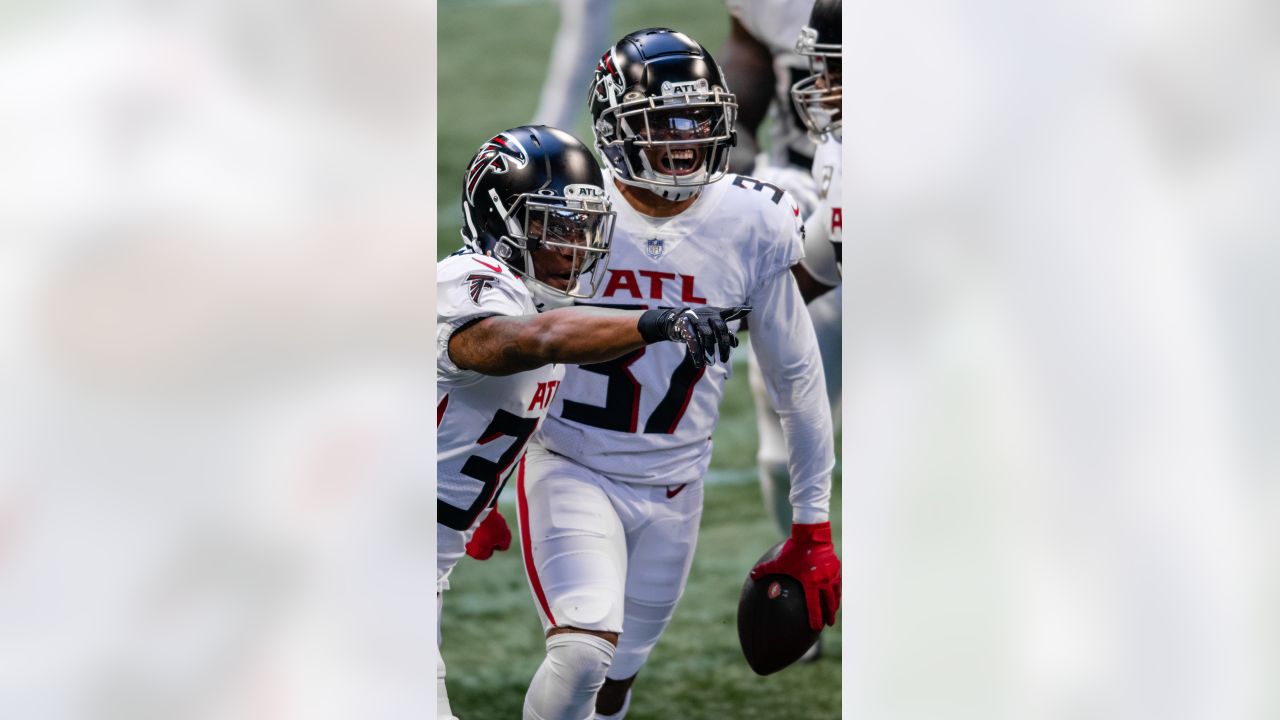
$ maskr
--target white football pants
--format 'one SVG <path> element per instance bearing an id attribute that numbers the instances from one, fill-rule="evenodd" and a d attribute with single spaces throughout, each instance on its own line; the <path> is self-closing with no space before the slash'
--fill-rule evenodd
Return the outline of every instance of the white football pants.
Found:
<path id="1" fill-rule="evenodd" d="M 518 484 L 519 520 L 526 573 L 544 629 L 571 627 L 621 634 L 608 676 L 615 679 L 629 678 L 640 670 L 667 625 L 684 590 L 696 544 L 703 497 L 701 480 L 682 486 L 642 485 L 617 482 L 544 449 L 535 442 L 527 449 L 525 475 Z"/>

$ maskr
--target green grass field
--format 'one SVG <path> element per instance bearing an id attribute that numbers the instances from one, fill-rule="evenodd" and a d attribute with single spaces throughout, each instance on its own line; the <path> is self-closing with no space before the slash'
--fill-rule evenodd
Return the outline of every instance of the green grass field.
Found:
<path id="1" fill-rule="evenodd" d="M 756 483 L 709 484 L 698 549 L 685 595 L 672 622 L 636 681 L 628 720 L 713 719 L 827 720 L 840 717 L 840 623 L 824 632 L 824 656 L 815 664 L 794 666 L 769 677 L 755 676 L 742 658 L 736 634 L 736 603 L 746 573 L 760 554 L 775 542 L 775 530 L 763 513 Z M 519 559 L 519 548 L 515 546 L 483 563 L 465 557 L 455 570 L 444 602 L 443 650 L 449 670 L 448 686 L 455 713 L 464 720 L 519 718 L 524 692 L 544 653 L 541 629 Z M 840 535 L 838 511 L 833 520 L 837 545 Z M 514 525 L 514 508 L 503 508 Z"/>
<path id="2" fill-rule="evenodd" d="M 683 720 L 755 718 L 821 720 L 840 717 L 839 625 L 825 633 L 827 654 L 817 665 L 793 668 L 764 679 L 751 673 L 738 649 L 735 620 L 737 595 L 753 561 L 779 538 L 766 516 L 755 479 L 757 436 L 751 397 L 746 384 L 745 344 L 735 357 L 735 371 L 727 387 L 713 446 L 712 483 L 707 490 L 699 547 L 686 594 L 671 624 L 637 682 L 630 720 L 679 718 Z M 437 255 L 441 258 L 459 247 L 461 177 L 468 160 L 483 141 L 500 130 L 528 122 L 535 110 L 559 16 L 551 0 L 438 0 L 438 188 Z M 453 709 L 464 720 L 518 719 L 524 691 L 544 653 L 540 628 L 516 548 L 510 550 L 483 564 L 466 558 L 455 569 L 447 595 L 442 629 Z M 717 53 L 728 33 L 728 18 L 722 0 L 619 0 L 615 10 L 615 36 L 640 27 L 668 25 L 684 31 Z M 585 106 L 574 133 L 590 145 Z M 839 489 L 831 507 L 839 541 Z M 514 523 L 514 510 L 504 504 L 504 512 Z"/>

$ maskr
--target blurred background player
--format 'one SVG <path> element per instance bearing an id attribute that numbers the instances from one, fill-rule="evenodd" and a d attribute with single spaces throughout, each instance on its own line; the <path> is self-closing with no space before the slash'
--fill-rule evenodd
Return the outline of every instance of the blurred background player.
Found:
<path id="1" fill-rule="evenodd" d="M 816 6 L 809 0 L 726 0 L 730 15 L 730 34 L 722 53 L 726 77 L 739 100 L 738 145 L 732 157 L 732 168 L 785 189 L 796 198 L 806 219 L 813 218 L 820 204 L 838 203 L 839 191 L 822 169 L 814 169 L 815 140 L 792 97 L 792 87 L 811 78 L 811 59 L 797 52 L 797 40 Z M 841 401 L 841 287 L 831 279 L 829 248 L 824 240 L 812 248 L 806 242 L 806 261 L 794 269 L 817 335 L 826 375 L 826 389 L 835 422 L 839 424 Z M 754 354 L 749 355 L 749 372 L 759 434 L 758 471 L 765 507 L 782 534 L 790 527 L 789 487 L 791 478 L 778 415 L 769 402 Z M 834 32 L 839 35 L 840 8 L 838 3 L 817 3 L 834 13 Z M 762 152 L 757 137 L 768 121 L 770 146 Z M 806 232 L 812 232 L 807 219 Z"/>
<path id="2" fill-rule="evenodd" d="M 614 0 L 558 0 L 560 23 L 554 39 L 553 49 L 533 123 L 573 129 L 582 114 L 581 90 L 589 82 L 594 62 L 613 37 L 612 26 Z"/>
<path id="3" fill-rule="evenodd" d="M 603 276 L 609 253 L 614 216 L 604 192 L 602 173 L 590 151 L 568 133 L 543 126 L 525 126 L 502 132 L 481 146 L 465 173 L 463 248 L 437 265 L 437 612 L 450 574 L 481 514 L 489 507 L 550 404 L 564 371 L 563 362 L 602 362 L 660 340 L 678 340 L 686 345 L 690 362 L 699 367 L 718 350 L 723 361 L 736 340 L 715 308 L 649 310 L 645 312 L 563 307 L 575 297 L 591 297 Z M 444 684 L 445 668 L 442 658 L 437 665 L 437 717 L 453 718 Z"/>
<path id="4" fill-rule="evenodd" d="M 812 164 L 812 178 L 817 188 L 817 202 L 805 223 L 805 257 L 797 270 L 797 278 L 802 288 L 823 292 L 840 288 L 841 278 L 843 209 L 842 204 L 842 107 L 841 0 L 817 0 L 806 24 L 801 30 L 796 47 L 797 53 L 810 62 L 810 74 L 793 85 L 790 91 L 791 99 L 808 135 L 817 146 Z"/>
<path id="5" fill-rule="evenodd" d="M 590 302 L 618 307 L 707 303 L 754 306 L 750 330 L 772 401 L 782 409 L 783 429 L 796 478 L 791 494 L 796 524 L 779 556 L 752 572 L 791 574 L 803 585 L 814 630 L 833 623 L 839 600 L 839 568 L 829 522 L 833 434 L 816 340 L 790 269 L 802 254 L 800 209 L 783 189 L 726 170 L 733 141 L 736 104 L 713 57 L 682 32 L 656 28 L 629 33 L 601 56 L 589 94 L 596 144 L 608 167 L 606 190 L 618 214 L 609 279 Z M 672 617 L 687 580 L 698 535 L 711 442 L 729 369 L 722 365 L 700 370 L 668 349 L 653 346 L 606 363 L 569 368 L 543 428 L 530 446 L 518 488 L 522 540 L 530 586 L 546 635 L 546 656 L 529 685 L 524 708 L 525 720 L 548 720 L 625 717 L 634 680 Z"/>
<path id="6" fill-rule="evenodd" d="M 806 135 L 804 126 L 790 99 L 790 87 L 809 75 L 809 62 L 796 53 L 796 38 L 808 19 L 812 4 L 811 0 L 725 0 L 730 16 L 729 36 L 721 53 L 723 67 L 739 99 L 739 141 L 731 157 L 731 171 L 759 177 L 758 172 L 787 172 L 791 180 L 803 188 L 814 151 L 812 142 Z M 803 206 L 812 203 L 812 189 L 793 193 Z M 767 147 L 757 138 L 766 125 L 770 126 Z"/>

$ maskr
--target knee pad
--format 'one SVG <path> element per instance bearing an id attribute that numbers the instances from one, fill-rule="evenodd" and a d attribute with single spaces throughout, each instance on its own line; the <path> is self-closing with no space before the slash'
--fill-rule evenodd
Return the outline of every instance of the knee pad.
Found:
<path id="1" fill-rule="evenodd" d="M 615 653 L 615 646 L 605 638 L 587 632 L 566 632 L 553 635 L 546 640 L 547 657 L 562 675 L 593 676 L 598 672 L 597 683 L 603 684 L 606 672 Z"/>
<path id="2" fill-rule="evenodd" d="M 552 607 L 557 623 L 569 627 L 581 628 L 597 631 L 618 632 L 621 628 L 621 617 L 615 610 L 617 605 L 612 597 L 618 591 L 607 583 L 580 588 L 578 592 L 567 593 L 555 600 Z M 567 634 L 586 634 L 584 633 L 563 633 Z"/>
<path id="3" fill-rule="evenodd" d="M 614 655 L 615 646 L 606 639 L 589 633 L 569 632 L 553 635 L 546 640 L 547 655 L 536 673 L 527 691 L 524 708 L 524 720 L 559 720 L 563 718 L 589 718 L 594 709 L 596 695 L 603 684 Z"/>

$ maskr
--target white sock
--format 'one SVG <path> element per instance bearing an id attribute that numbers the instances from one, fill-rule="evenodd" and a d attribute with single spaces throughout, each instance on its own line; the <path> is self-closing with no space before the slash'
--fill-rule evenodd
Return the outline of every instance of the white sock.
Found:
<path id="1" fill-rule="evenodd" d="M 436 615 L 437 625 L 437 706 L 436 716 L 438 720 L 458 720 L 452 713 L 447 693 L 445 680 L 446 676 L 446 666 L 440 651 L 441 640 L 440 631 L 441 627 L 440 622 L 442 607 L 442 587 L 438 586 L 437 593 L 437 611 Z M 447 587 L 447 581 L 443 581 L 444 587 Z"/>
<path id="2" fill-rule="evenodd" d="M 524 703 L 524 720 L 588 720 L 593 716 L 596 696 L 603 684 L 615 650 L 613 644 L 603 638 L 588 633 L 571 632 L 552 635 L 547 641 L 547 654 L 529 686 Z"/>

